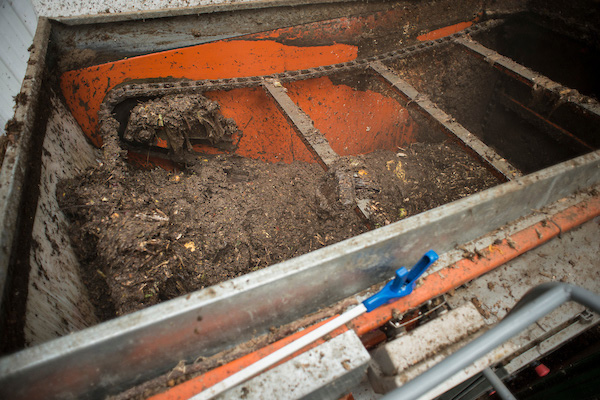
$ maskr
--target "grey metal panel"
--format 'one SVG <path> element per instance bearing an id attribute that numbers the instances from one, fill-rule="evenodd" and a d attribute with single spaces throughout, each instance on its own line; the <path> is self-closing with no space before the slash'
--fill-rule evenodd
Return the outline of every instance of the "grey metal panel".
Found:
<path id="1" fill-rule="evenodd" d="M 58 182 L 63 179 L 73 178 L 83 173 L 86 169 L 97 165 L 96 159 L 100 158 L 100 152 L 89 143 L 74 118 L 57 96 L 51 96 L 49 102 L 52 106 L 46 126 L 46 132 L 43 143 L 38 199 L 30 238 L 37 244 L 30 249 L 29 264 L 30 268 L 27 292 L 27 311 L 24 316 L 24 342 L 31 346 L 89 327 L 98 323 L 94 310 L 88 298 L 88 294 L 80 274 L 80 265 L 65 228 L 68 222 L 59 206 L 56 192 Z M 17 289 L 11 288 L 10 293 Z"/>
<path id="2" fill-rule="evenodd" d="M 25 103 L 19 104 L 15 110 L 14 119 L 19 124 L 18 141 L 16 145 L 8 147 L 0 172 L 0 299 L 4 299 L 9 265 L 11 257 L 18 224 L 18 217 L 28 170 L 30 166 L 29 151 L 32 139 L 38 103 L 41 96 L 40 90 L 44 72 L 47 47 L 51 28 L 48 19 L 41 18 L 34 39 L 35 48 L 31 52 L 31 62 L 27 69 L 28 78 L 23 81 L 21 92 L 26 94 L 29 100 Z"/>
<path id="3" fill-rule="evenodd" d="M 135 55 L 194 45 L 242 35 L 356 14 L 362 12 L 378 10 L 388 7 L 386 3 L 351 2 L 344 0 L 319 1 L 315 0 L 286 0 L 284 1 L 258 1 L 218 4 L 180 9 L 166 9 L 133 13 L 105 14 L 94 16 L 66 18 L 58 19 L 64 24 L 57 24 L 54 34 L 56 42 L 61 44 L 61 51 L 68 51 L 76 49 L 90 49 L 99 53 L 104 59 L 118 59 L 126 55 Z M 331 3 L 337 3 L 332 9 Z"/>
<path id="4" fill-rule="evenodd" d="M 37 14 L 35 10 L 31 0 L 7 0 L 6 3 L 13 9 L 15 13 L 18 17 L 21 24 L 27 29 L 30 39 L 32 39 L 35 33 L 37 24 Z"/>
<path id="5" fill-rule="evenodd" d="M 600 150 L 566 162 L 368 233 L 247 275 L 96 326 L 15 354 L 0 360 L 0 394 L 14 398 L 90 398 L 117 392 L 133 384 L 165 372 L 183 359 L 191 361 L 200 355 L 209 356 L 268 330 L 270 326 L 281 325 L 384 280 L 399 266 L 412 264 L 430 247 L 440 253 L 480 236 L 547 204 L 577 191 L 600 183 Z"/>
<path id="6" fill-rule="evenodd" d="M 364 377 L 370 360 L 369 354 L 354 331 L 348 331 L 280 365 L 249 380 L 214 398 L 220 400 L 235 400 L 242 399 L 253 400 L 276 399 L 335 400 L 348 393 L 348 389 Z"/>
<path id="7" fill-rule="evenodd" d="M 573 285 L 557 282 L 550 282 L 538 286 L 530 290 L 517 304 L 505 318 L 492 329 L 488 331 L 422 374 L 386 395 L 383 399 L 411 400 L 420 398 L 433 388 L 472 363 L 526 328 L 537 320 L 546 315 L 567 301 L 575 301 L 588 307 L 595 311 L 600 313 L 600 296 L 594 293 Z"/>
<path id="8" fill-rule="evenodd" d="M 241 11 L 251 9 L 253 10 L 283 6 L 295 7 L 304 5 L 345 3 L 349 0 L 241 0 L 231 3 L 225 0 L 147 0 L 143 2 L 123 2 L 115 4 L 114 0 L 98 0 L 84 4 L 77 2 L 56 0 L 52 2 L 43 2 L 39 0 L 33 0 L 38 11 L 45 16 L 54 17 L 61 22 L 70 25 L 79 25 L 96 23 L 119 22 L 137 20 L 149 20 L 157 18 L 224 12 Z"/>

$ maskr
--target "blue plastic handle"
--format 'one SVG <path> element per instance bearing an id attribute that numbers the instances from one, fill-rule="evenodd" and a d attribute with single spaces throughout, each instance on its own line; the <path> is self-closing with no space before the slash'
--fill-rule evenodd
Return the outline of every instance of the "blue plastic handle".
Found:
<path id="1" fill-rule="evenodd" d="M 396 270 L 394 279 L 386 284 L 379 292 L 362 302 L 369 312 L 391 301 L 411 294 L 419 277 L 438 259 L 438 255 L 435 251 L 430 250 L 408 271 L 404 266 Z"/>

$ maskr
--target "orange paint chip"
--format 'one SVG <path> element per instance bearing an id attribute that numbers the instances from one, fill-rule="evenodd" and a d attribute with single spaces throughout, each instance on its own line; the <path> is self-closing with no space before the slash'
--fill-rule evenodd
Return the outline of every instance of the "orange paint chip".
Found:
<path id="1" fill-rule="evenodd" d="M 425 41 L 434 40 L 448 36 L 461 31 L 473 25 L 473 21 L 463 22 L 459 23 L 432 31 L 418 36 L 417 40 L 421 41 Z"/>

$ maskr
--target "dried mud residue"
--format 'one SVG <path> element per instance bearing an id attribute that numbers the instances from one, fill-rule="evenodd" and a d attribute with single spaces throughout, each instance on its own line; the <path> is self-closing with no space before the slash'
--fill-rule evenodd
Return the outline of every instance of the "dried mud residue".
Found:
<path id="1" fill-rule="evenodd" d="M 78 178 L 60 183 L 58 194 L 61 207 L 70 220 L 70 236 L 81 261 L 85 280 L 100 317 L 106 319 L 134 311 L 268 266 L 366 232 L 369 227 L 376 228 L 455 200 L 499 183 L 488 171 L 454 145 L 442 144 L 415 144 L 398 152 L 382 151 L 342 159 L 340 164 L 351 173 L 358 198 L 365 199 L 370 219 L 369 224 L 356 213 L 355 206 L 342 205 L 340 185 L 335 171 L 324 172 L 319 165 L 295 162 L 270 164 L 233 155 L 201 156 L 184 171 L 170 172 L 159 169 L 144 171 L 126 167 L 124 174 L 114 175 L 106 165 L 90 170 Z"/>

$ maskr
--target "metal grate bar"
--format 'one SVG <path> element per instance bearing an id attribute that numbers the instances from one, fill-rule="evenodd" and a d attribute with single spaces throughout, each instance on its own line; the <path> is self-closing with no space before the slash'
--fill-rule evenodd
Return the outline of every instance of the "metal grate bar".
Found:
<path id="1" fill-rule="evenodd" d="M 530 85 L 540 87 L 556 94 L 560 99 L 574 104 L 580 107 L 600 118 L 600 103 L 586 96 L 580 94 L 576 91 L 560 84 L 526 67 L 471 39 L 465 36 L 462 36 L 454 39 L 455 43 L 459 44 L 477 55 L 482 57 L 493 66 L 507 71 L 515 75 L 521 80 Z"/>
<path id="2" fill-rule="evenodd" d="M 454 136 L 486 162 L 493 171 L 499 173 L 508 180 L 512 180 L 523 175 L 520 171 L 474 135 L 439 108 L 430 100 L 397 75 L 388 70 L 386 66 L 379 62 L 374 62 L 369 64 L 372 70 L 378 74 L 412 103 L 418 105 L 422 111 L 435 120 L 448 132 Z"/>
<path id="3" fill-rule="evenodd" d="M 495 372 L 488 367 L 483 370 L 482 372 L 485 377 L 495 389 L 500 397 L 505 400 L 516 400 L 516 398 L 504 384 L 501 379 L 497 376 Z"/>
<path id="4" fill-rule="evenodd" d="M 339 157 L 331 147 L 324 135 L 320 131 L 314 127 L 313 121 L 297 106 L 287 94 L 285 88 L 272 82 L 264 81 L 263 86 L 267 92 L 275 101 L 280 109 L 300 134 L 300 138 L 307 144 L 310 149 L 327 171 Z"/>
<path id="5" fill-rule="evenodd" d="M 558 142 L 577 150 L 594 150 L 594 147 L 582 140 L 572 133 L 558 125 L 550 121 L 517 100 L 503 93 L 499 95 L 499 101 L 501 105 L 512 111 L 528 122 L 535 126 L 544 132 Z"/>

